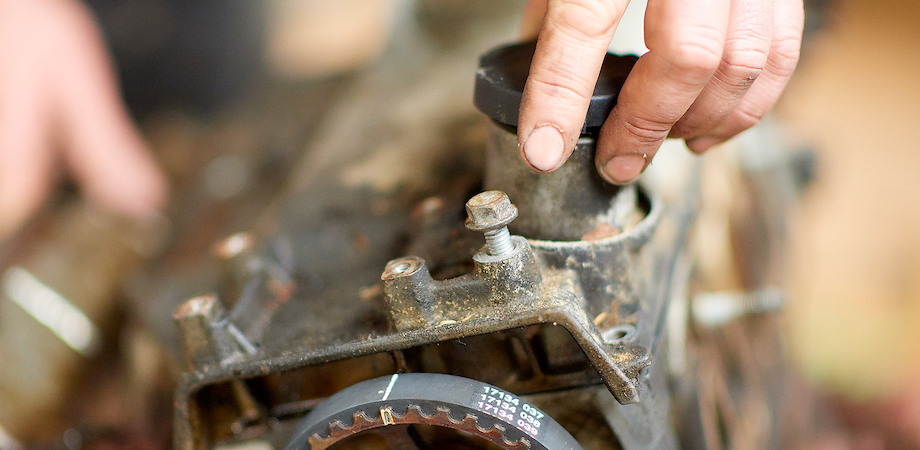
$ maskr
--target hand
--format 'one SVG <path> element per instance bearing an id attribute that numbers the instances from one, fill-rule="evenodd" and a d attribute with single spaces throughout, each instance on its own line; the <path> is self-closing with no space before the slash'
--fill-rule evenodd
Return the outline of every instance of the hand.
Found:
<path id="1" fill-rule="evenodd" d="M 620 92 L 618 102 L 602 128 L 597 147 L 596 165 L 601 176 L 612 183 L 625 184 L 636 178 L 652 160 L 665 137 L 683 138 L 693 152 L 702 152 L 754 125 L 766 114 L 780 96 L 798 61 L 804 18 L 802 0 L 649 0 L 645 20 L 645 41 L 649 51 L 639 59 Z M 538 172 L 551 172 L 561 166 L 571 153 L 579 136 L 604 55 L 629 0 L 530 0 L 525 13 L 524 34 L 540 29 L 537 46 L 521 104 L 518 137 L 523 158 Z"/>
<path id="2" fill-rule="evenodd" d="M 0 0 L 0 239 L 17 229 L 41 204 L 49 192 L 58 160 L 62 161 L 90 198 L 109 210 L 140 219 L 153 215 L 166 199 L 166 183 L 126 112 L 119 96 L 110 62 L 99 32 L 88 11 L 77 0 Z"/>

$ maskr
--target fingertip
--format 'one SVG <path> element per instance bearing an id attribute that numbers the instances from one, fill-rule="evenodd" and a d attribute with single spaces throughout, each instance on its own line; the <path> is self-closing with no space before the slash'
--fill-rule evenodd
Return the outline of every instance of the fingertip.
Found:
<path id="1" fill-rule="evenodd" d="M 685 140 L 687 148 L 695 153 L 700 154 L 706 151 L 712 147 L 724 141 L 724 139 L 715 137 L 705 136 L 694 138 Z"/>
<path id="2" fill-rule="evenodd" d="M 118 160 L 119 164 L 108 165 L 100 161 L 91 175 L 84 173 L 81 180 L 85 187 L 90 198 L 95 202 L 113 213 L 140 221 L 146 221 L 151 218 L 159 216 L 167 203 L 169 191 L 167 180 L 144 147 L 124 149 L 107 152 L 110 156 Z"/>
<path id="3" fill-rule="evenodd" d="M 605 163 L 599 169 L 600 175 L 606 180 L 611 183 L 621 185 L 628 184 L 637 178 L 644 170 L 647 164 L 647 155 L 630 154 L 628 155 L 621 155 L 615 156 Z"/>
<path id="4" fill-rule="evenodd" d="M 165 177 L 156 166 L 149 166 L 145 168 L 149 173 L 146 181 L 137 185 L 136 190 L 136 208 L 126 208 L 125 212 L 137 219 L 143 220 L 147 220 L 152 217 L 160 217 L 167 204 L 169 196 L 169 188 L 168 183 Z"/>
<path id="5" fill-rule="evenodd" d="M 542 125 L 533 130 L 521 144 L 521 150 L 522 156 L 526 163 L 532 167 L 535 171 L 543 173 L 551 172 L 559 168 L 565 161 L 565 145 L 562 132 L 556 126 L 550 125 Z"/>

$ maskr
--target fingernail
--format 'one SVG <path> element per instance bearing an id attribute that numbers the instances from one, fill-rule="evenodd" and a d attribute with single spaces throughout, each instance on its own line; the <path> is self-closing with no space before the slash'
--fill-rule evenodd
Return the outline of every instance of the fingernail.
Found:
<path id="1" fill-rule="evenodd" d="M 605 177 L 610 181 L 616 184 L 626 184 L 633 180 L 641 174 L 645 166 L 646 160 L 642 155 L 621 155 L 613 158 L 603 166 L 603 170 Z"/>
<path id="2" fill-rule="evenodd" d="M 549 125 L 536 128 L 528 137 L 523 145 L 523 154 L 528 163 L 536 169 L 544 172 L 554 170 L 562 163 L 564 151 L 564 144 L 562 136 L 558 129 Z"/>

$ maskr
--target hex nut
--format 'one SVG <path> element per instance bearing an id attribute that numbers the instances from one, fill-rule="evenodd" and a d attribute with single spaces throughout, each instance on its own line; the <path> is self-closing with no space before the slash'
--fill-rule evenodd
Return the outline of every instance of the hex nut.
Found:
<path id="1" fill-rule="evenodd" d="M 466 227 L 471 231 L 480 232 L 500 228 L 506 226 L 514 220 L 518 215 L 518 210 L 510 201 L 507 195 L 501 191 L 485 191 L 471 198 L 465 205 L 468 217 L 465 223 Z"/>

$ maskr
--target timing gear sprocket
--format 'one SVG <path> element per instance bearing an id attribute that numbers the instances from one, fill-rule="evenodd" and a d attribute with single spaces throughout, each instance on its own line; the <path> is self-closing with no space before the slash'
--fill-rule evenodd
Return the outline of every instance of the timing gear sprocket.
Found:
<path id="1" fill-rule="evenodd" d="M 287 450 L 320 450 L 330 448 L 352 448 L 351 440 L 370 434 L 376 434 L 378 445 L 367 447 L 377 449 L 419 449 L 440 448 L 448 444 L 465 449 L 552 450 L 582 450 L 576 440 L 560 425 L 520 397 L 485 383 L 457 376 L 439 374 L 409 373 L 383 377 L 356 384 L 334 395 L 311 412 L 304 420 Z"/>

